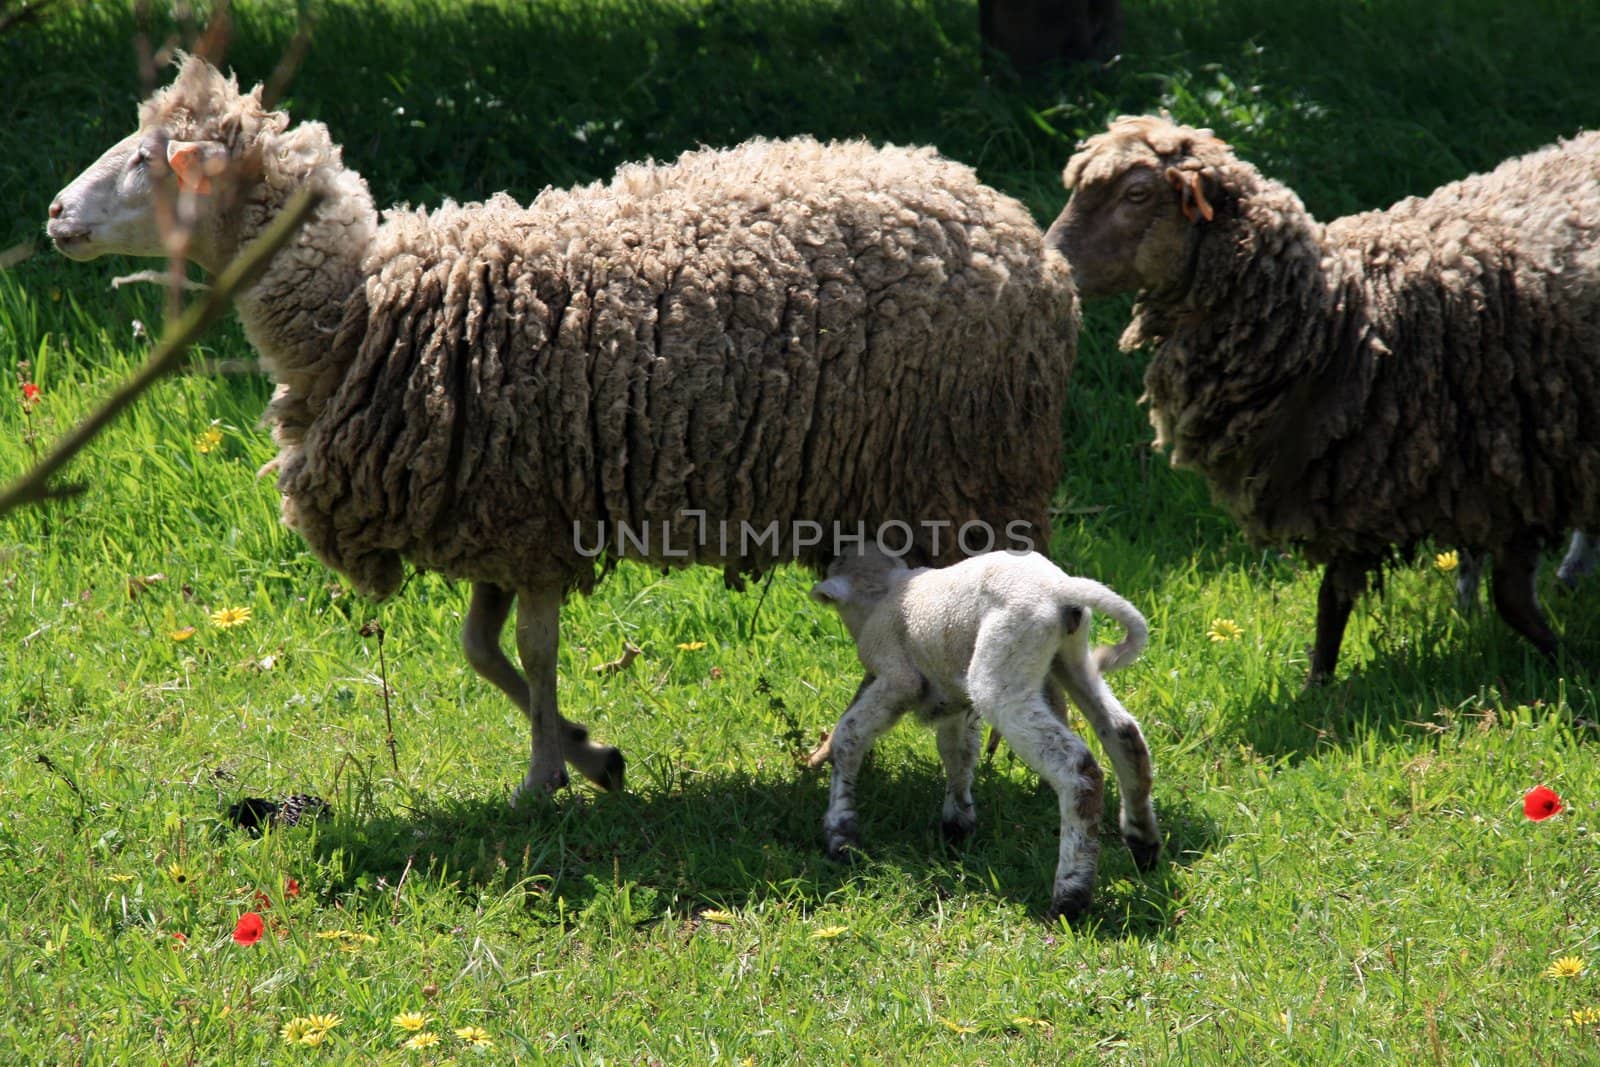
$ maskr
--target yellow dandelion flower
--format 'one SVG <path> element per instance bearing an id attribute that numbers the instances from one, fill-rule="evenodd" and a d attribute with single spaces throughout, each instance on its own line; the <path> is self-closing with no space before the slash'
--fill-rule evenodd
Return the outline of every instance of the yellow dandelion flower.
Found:
<path id="1" fill-rule="evenodd" d="M 1459 555 L 1455 550 L 1438 553 L 1434 558 L 1434 565 L 1440 572 L 1449 573 L 1455 571 L 1459 565 Z"/>
<path id="2" fill-rule="evenodd" d="M 676 647 L 681 651 L 697 651 L 706 648 L 706 642 L 702 641 L 694 641 L 688 642 L 678 643 Z"/>
<path id="3" fill-rule="evenodd" d="M 735 916 L 731 913 L 727 911 L 719 909 L 706 909 L 700 913 L 701 917 L 705 920 L 710 922 L 722 924 L 732 924 L 735 920 Z"/>
<path id="4" fill-rule="evenodd" d="M 481 1028 L 474 1026 L 463 1026 L 453 1031 L 457 1038 L 470 1044 L 475 1048 L 486 1049 L 493 1048 L 494 1044 L 489 1034 Z"/>
<path id="5" fill-rule="evenodd" d="M 1566 956 L 1556 959 L 1543 973 L 1545 977 L 1556 979 L 1576 978 L 1584 972 L 1586 965 L 1581 958 L 1574 956 Z"/>
<path id="6" fill-rule="evenodd" d="M 962 1035 L 976 1033 L 976 1028 L 955 1022 L 941 1016 L 935 1016 L 936 1020 L 951 1032 Z"/>
<path id="7" fill-rule="evenodd" d="M 1210 628 L 1207 632 L 1207 636 L 1214 642 L 1225 642 L 1241 639 L 1245 630 L 1236 621 L 1230 618 L 1217 618 L 1212 620 Z"/>
<path id="8" fill-rule="evenodd" d="M 1567 1025 L 1581 1027 L 1600 1025 L 1600 1007 L 1572 1009 L 1570 1016 L 1567 1020 Z"/>
<path id="9" fill-rule="evenodd" d="M 175 630 L 169 631 L 168 635 L 171 640 L 178 642 L 186 641 L 193 637 L 197 631 L 194 626 L 187 626 Z"/>
<path id="10" fill-rule="evenodd" d="M 811 939 L 824 940 L 828 940 L 835 939 L 846 933 L 850 929 L 846 926 L 836 925 L 830 926 L 822 927 L 812 931 L 810 935 Z"/>
<path id="11" fill-rule="evenodd" d="M 342 1021 L 342 1017 L 336 1014 L 314 1014 L 308 1017 L 308 1021 L 313 1028 L 323 1031 L 328 1031 L 338 1026 Z"/>
<path id="12" fill-rule="evenodd" d="M 181 862 L 175 860 L 164 869 L 167 876 L 176 884 L 182 886 L 188 884 L 191 880 L 191 874 Z"/>
<path id="13" fill-rule="evenodd" d="M 391 1023 L 396 1027 L 411 1032 L 421 1031 L 428 1021 L 428 1016 L 419 1012 L 401 1012 L 392 1017 Z"/>
<path id="14" fill-rule="evenodd" d="M 441 1039 L 438 1034 L 430 1031 L 424 1031 L 414 1034 L 403 1043 L 404 1048 L 418 1050 L 430 1048 L 439 1044 Z"/>
<path id="15" fill-rule="evenodd" d="M 107 876 L 110 881 L 120 884 L 125 884 L 134 880 L 134 876 L 130 874 L 120 873 L 118 874 L 111 874 Z"/>
<path id="16" fill-rule="evenodd" d="M 249 620 L 252 615 L 252 609 L 248 606 L 232 608 L 223 608 L 211 613 L 209 617 L 213 625 L 220 629 L 229 629 L 241 625 Z"/>
<path id="17" fill-rule="evenodd" d="M 195 438 L 195 445 L 198 451 L 203 454 L 208 454 L 214 450 L 221 444 L 223 436 L 219 427 L 213 425 Z"/>
<path id="18" fill-rule="evenodd" d="M 290 1045 L 303 1043 L 307 1035 L 314 1029 L 310 1024 L 310 1020 L 304 1017 L 294 1017 L 287 1021 L 283 1026 L 280 1032 L 283 1042 Z"/>
<path id="19" fill-rule="evenodd" d="M 1048 1020 L 1024 1015 L 1020 1015 L 1011 1018 L 1012 1025 L 1019 1027 L 1044 1028 L 1049 1028 L 1051 1024 Z"/>
<path id="20" fill-rule="evenodd" d="M 300 1040 L 300 1044 L 313 1047 L 320 1046 L 328 1038 L 328 1031 L 319 1029 L 309 1029 Z"/>

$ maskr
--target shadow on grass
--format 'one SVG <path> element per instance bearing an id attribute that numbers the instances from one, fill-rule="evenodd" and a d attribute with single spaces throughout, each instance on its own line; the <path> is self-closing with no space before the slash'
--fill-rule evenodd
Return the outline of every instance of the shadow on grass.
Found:
<path id="1" fill-rule="evenodd" d="M 741 908 L 771 903 L 809 908 L 857 890 L 900 897 L 930 911 L 960 893 L 990 894 L 1020 903 L 1043 922 L 1057 850 L 1058 809 L 1053 793 L 1032 777 L 986 769 L 975 787 L 980 823 L 975 835 L 960 847 L 945 846 L 936 829 L 944 781 L 936 767 L 886 770 L 881 763 L 864 773 L 859 790 L 864 855 L 855 863 L 835 863 L 823 854 L 819 824 L 828 798 L 825 774 L 759 779 L 737 772 L 687 776 L 642 794 L 597 795 L 584 790 L 513 808 L 500 796 L 432 800 L 406 813 L 330 821 L 318 834 L 317 851 L 343 869 L 345 892 L 379 895 L 403 875 L 469 890 L 517 896 L 531 921 L 561 924 L 599 917 L 633 925 L 659 921 L 671 910 L 681 917 L 709 908 Z M 1162 860 L 1152 872 L 1138 873 L 1115 828 L 1116 793 L 1108 789 L 1097 899 L 1084 928 L 1107 939 L 1165 937 L 1180 906 L 1180 872 L 1217 844 L 1216 824 L 1188 805 L 1158 806 L 1166 840 Z"/>
<path id="2" fill-rule="evenodd" d="M 1576 724 L 1600 719 L 1600 585 L 1549 598 L 1565 648 L 1561 663 L 1549 664 L 1490 610 L 1443 625 L 1440 612 L 1396 610 L 1381 624 L 1373 639 L 1374 654 L 1359 663 L 1347 654 L 1333 683 L 1313 689 L 1304 689 L 1304 662 L 1284 665 L 1276 680 L 1245 698 L 1233 718 L 1235 738 L 1263 755 L 1298 762 L 1331 745 L 1349 749 L 1375 734 L 1380 740 L 1408 732 L 1435 732 L 1462 717 L 1480 717 L 1499 708 L 1561 705 Z"/>

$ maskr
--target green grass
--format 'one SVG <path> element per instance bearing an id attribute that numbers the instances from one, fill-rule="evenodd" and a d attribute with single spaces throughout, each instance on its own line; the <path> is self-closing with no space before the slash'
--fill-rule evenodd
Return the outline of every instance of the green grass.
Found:
<path id="1" fill-rule="evenodd" d="M 854 652 L 836 619 L 807 600 L 808 576 L 785 570 L 764 593 L 727 594 L 716 573 L 622 570 L 564 613 L 561 694 L 566 708 L 631 758 L 626 796 L 575 790 L 533 811 L 509 812 L 505 795 L 526 766 L 526 731 L 513 708 L 465 668 L 455 644 L 467 590 L 424 575 L 381 607 L 348 593 L 277 523 L 260 377 L 189 375 L 166 382 L 73 464 L 82 497 L 0 522 L 0 1059 L 24 1063 L 473 1061 L 453 1027 L 481 1026 L 495 1042 L 484 1063 L 1600 1063 L 1600 1032 L 1565 1024 L 1573 1010 L 1600 1006 L 1600 860 L 1595 678 L 1547 669 L 1489 613 L 1463 614 L 1429 558 L 1398 569 L 1356 616 L 1337 684 L 1302 695 L 1317 576 L 1295 558 L 1246 544 L 1200 483 L 1149 454 L 1138 359 L 1115 352 L 1126 305 L 1090 308 L 1074 383 L 1055 558 L 1117 587 L 1150 616 L 1152 648 L 1114 684 L 1151 739 L 1167 853 L 1155 873 L 1138 875 L 1108 821 L 1097 905 L 1079 930 L 1044 923 L 1055 837 L 1055 798 L 1004 752 L 979 775 L 979 835 L 954 854 L 937 843 L 940 775 L 930 736 L 907 727 L 886 737 L 862 781 L 865 860 L 834 866 L 820 854 L 826 781 L 795 766 L 855 687 Z M 1024 86 L 983 75 L 973 5 L 952 0 L 476 3 L 319 4 L 316 39 L 288 100 L 298 117 L 325 120 L 381 200 L 428 203 L 593 179 L 625 159 L 793 131 L 935 143 L 1050 219 L 1071 144 L 1115 113 L 1159 108 L 1213 127 L 1326 216 L 1390 202 L 1600 121 L 1591 72 L 1600 26 L 1579 2 L 1127 0 L 1128 50 L 1113 64 Z M 51 194 L 131 125 L 140 91 L 131 14 L 91 4 L 0 41 L 0 248 L 35 242 Z M 42 250 L 0 276 L 0 476 L 9 478 L 141 360 L 161 312 L 154 293 L 106 285 L 126 264 L 75 265 Z M 253 839 L 225 828 L 222 812 L 235 798 L 298 790 L 329 796 L 337 814 L 316 828 Z M 230 59 L 248 80 L 265 77 L 295 28 L 292 11 L 260 1 L 241 4 Z M 1593 663 L 1600 655 L 1594 588 L 1546 596 L 1559 626 Z M 283 1043 L 284 1023 L 319 1012 L 343 1017 L 317 1049 Z M 1540 781 L 1561 791 L 1570 808 L 1544 824 L 1522 817 L 1520 794 Z M 229 936 L 260 890 L 271 898 L 269 936 L 246 949 Z M 425 1011 L 439 1046 L 403 1052 L 392 1015 Z M 377 643 L 358 630 L 379 619 L 397 743 L 390 760 Z M 232 324 L 209 337 L 195 359 L 251 356 Z M 628 640 L 646 649 L 627 674 L 594 674 Z M 25 421 L 15 379 L 38 381 L 44 399 Z M 1588 962 L 1576 979 L 1542 976 L 1566 954 Z M 249 606 L 249 622 L 223 631 L 209 614 Z M 1207 638 L 1222 617 L 1243 630 L 1236 641 Z M 203 453 L 197 439 L 215 423 L 223 442 Z"/>

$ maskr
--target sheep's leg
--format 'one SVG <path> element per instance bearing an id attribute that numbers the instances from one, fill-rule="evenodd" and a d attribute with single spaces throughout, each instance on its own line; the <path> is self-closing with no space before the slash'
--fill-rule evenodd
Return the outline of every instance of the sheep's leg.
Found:
<path id="1" fill-rule="evenodd" d="M 1459 550 L 1456 584 L 1458 607 L 1465 614 L 1475 613 L 1479 605 L 1478 595 L 1482 570 L 1480 557 L 1467 550 Z"/>
<path id="2" fill-rule="evenodd" d="M 515 598 L 514 592 L 493 584 L 481 582 L 474 585 L 471 602 L 461 637 L 466 658 L 475 671 L 506 694 L 532 723 L 530 683 L 513 665 L 501 649 L 500 636 Z M 616 748 L 591 742 L 586 727 L 558 716 L 565 758 L 587 779 L 605 789 L 615 791 L 623 788 L 626 762 Z"/>
<path id="3" fill-rule="evenodd" d="M 1120 798 L 1120 830 L 1138 868 L 1147 871 L 1154 866 L 1161 847 L 1160 835 L 1152 800 L 1153 770 L 1148 746 L 1138 723 L 1111 691 L 1102 678 L 1086 661 L 1071 666 L 1058 656 L 1053 674 L 1085 715 L 1111 762 L 1118 782 Z"/>
<path id="4" fill-rule="evenodd" d="M 1346 626 L 1356 599 L 1365 591 L 1369 566 L 1364 560 L 1345 558 L 1330 563 L 1327 567 L 1319 590 L 1315 640 L 1307 684 L 1308 688 L 1325 683 L 1332 678 Z"/>
<path id="5" fill-rule="evenodd" d="M 1498 553 L 1492 575 L 1492 599 L 1497 611 L 1508 624 L 1532 643 L 1539 652 L 1552 662 L 1558 658 L 1559 642 L 1547 623 L 1537 600 L 1535 577 L 1539 555 L 1537 547 L 1531 542 L 1518 540 Z"/>
<path id="6" fill-rule="evenodd" d="M 897 721 L 904 705 L 896 686 L 880 675 L 862 687 L 834 729 L 831 738 L 833 768 L 830 786 L 829 806 L 822 824 L 829 858 L 843 859 L 859 839 L 858 819 L 855 807 L 855 786 L 862 762 L 879 736 Z"/>
<path id="7" fill-rule="evenodd" d="M 975 808 L 971 790 L 980 747 L 980 724 L 976 712 L 969 706 L 940 720 L 936 726 L 937 747 L 945 770 L 947 781 L 942 811 L 941 829 L 945 839 L 952 842 L 962 840 L 970 834 L 976 823 Z"/>

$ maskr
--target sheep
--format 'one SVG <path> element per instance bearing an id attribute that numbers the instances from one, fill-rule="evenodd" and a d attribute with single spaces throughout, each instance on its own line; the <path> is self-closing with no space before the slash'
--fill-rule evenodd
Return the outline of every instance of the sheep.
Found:
<path id="1" fill-rule="evenodd" d="M 1568 591 L 1575 590 L 1581 579 L 1592 572 L 1597 562 L 1595 541 L 1589 533 L 1580 530 L 1573 532 L 1566 551 L 1557 569 L 1556 576 L 1562 587 Z M 1459 557 L 1456 581 L 1458 605 L 1463 612 L 1476 611 L 1483 563 L 1469 552 L 1461 552 Z"/>
<path id="2" fill-rule="evenodd" d="M 1500 615 L 1549 660 L 1560 647 L 1535 598 L 1534 574 L 1541 546 L 1600 518 L 1600 340 L 1600 131 L 1584 134 L 1386 208 L 1318 224 L 1290 189 L 1263 176 L 1211 133 L 1155 117 L 1124 117 L 1085 142 L 1065 167 L 1064 184 L 1074 193 L 1045 239 L 1068 256 L 1083 296 L 1138 291 L 1122 349 L 1153 348 L 1144 383 L 1157 448 L 1170 447 L 1173 465 L 1198 470 L 1253 541 L 1295 545 L 1323 566 L 1309 681 L 1331 678 L 1352 606 L 1387 561 L 1428 539 L 1493 559 L 1493 600 Z"/>
<path id="3" fill-rule="evenodd" d="M 61 191 L 50 206 L 47 232 L 61 253 L 83 261 L 107 252 L 163 256 L 158 200 L 194 221 L 187 256 L 213 272 L 250 241 L 303 185 L 325 195 L 315 215 L 237 304 L 246 333 L 277 385 L 270 407 L 283 521 L 358 590 L 381 600 L 401 586 L 404 561 L 474 586 L 461 638 L 467 663 L 516 702 L 531 724 L 533 753 L 519 793 L 546 794 L 567 784 L 564 761 L 607 790 L 622 787 L 625 760 L 556 708 L 559 610 L 569 591 L 589 592 L 617 557 L 663 566 L 719 564 L 732 584 L 786 560 L 820 569 L 832 555 L 828 530 L 891 529 L 922 560 L 1047 539 L 1078 312 L 1070 271 L 1024 208 L 933 150 L 796 138 L 685 152 L 675 163 L 624 165 L 609 183 L 544 191 L 526 208 L 502 192 L 482 203 L 379 212 L 322 123 L 292 123 L 200 57 L 185 57 L 174 81 L 141 104 L 139 127 Z M 515 601 L 520 673 L 501 649 L 500 634 Z"/>
<path id="4" fill-rule="evenodd" d="M 947 781 L 941 828 L 949 839 L 963 839 L 976 825 L 971 787 L 978 756 L 980 719 L 990 724 L 1058 794 L 1061 828 L 1050 914 L 1076 920 L 1092 901 L 1099 849 L 1097 829 L 1102 807 L 1103 775 L 1084 742 L 1066 725 L 1063 689 L 1082 710 L 1112 762 L 1121 793 L 1120 829 L 1139 869 L 1150 869 L 1159 853 L 1160 841 L 1151 795 L 1153 766 L 1140 726 L 1111 692 L 1101 675 L 1133 663 L 1148 642 L 1147 621 L 1130 603 L 1097 581 L 1067 575 L 1039 553 L 989 552 L 943 568 L 909 568 L 903 560 L 869 544 L 856 555 L 841 555 L 811 591 L 812 598 L 839 611 L 867 675 L 830 737 L 833 767 L 824 834 L 829 855 L 843 858 L 859 839 L 854 787 L 862 762 L 879 736 L 909 710 L 934 730 Z M 1121 643 L 1090 648 L 1091 609 L 1103 610 L 1126 631 Z"/>

